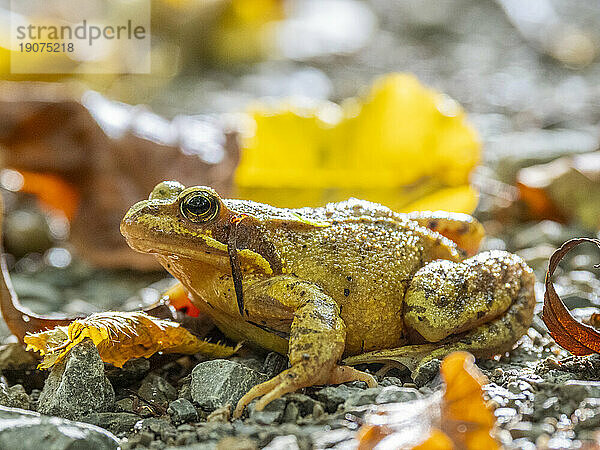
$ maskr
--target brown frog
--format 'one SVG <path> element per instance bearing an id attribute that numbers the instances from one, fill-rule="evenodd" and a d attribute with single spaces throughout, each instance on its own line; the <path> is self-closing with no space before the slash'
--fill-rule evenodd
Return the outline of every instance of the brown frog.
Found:
<path id="1" fill-rule="evenodd" d="M 122 220 L 121 231 L 133 249 L 155 255 L 160 263 L 185 286 L 194 304 L 228 337 L 288 355 L 291 367 L 270 380 L 251 389 L 240 401 L 233 415 L 238 416 L 252 399 L 262 396 L 256 406 L 259 411 L 272 400 L 303 387 L 360 380 L 375 386 L 375 378 L 349 366 L 365 362 L 397 362 L 409 367 L 417 378 L 424 364 L 456 350 L 466 350 L 481 358 L 508 351 L 527 330 L 532 320 L 535 301 L 533 272 L 520 257 L 503 251 L 488 251 L 475 256 L 484 228 L 470 216 L 440 212 L 399 214 L 381 205 L 354 199 L 317 208 L 284 209 L 244 200 L 222 199 L 211 187 L 186 187 L 175 181 L 157 184 L 149 198 L 134 205 Z"/>

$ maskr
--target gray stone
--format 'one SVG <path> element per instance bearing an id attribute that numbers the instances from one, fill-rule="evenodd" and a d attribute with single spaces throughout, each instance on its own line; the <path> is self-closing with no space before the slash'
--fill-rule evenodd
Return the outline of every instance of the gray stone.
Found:
<path id="1" fill-rule="evenodd" d="M 106 375 L 113 385 L 114 386 L 128 386 L 142 379 L 150 369 L 150 363 L 148 359 L 144 358 L 137 358 L 128 361 L 120 368 L 110 366 L 106 372 Z"/>
<path id="2" fill-rule="evenodd" d="M 114 404 L 115 396 L 113 388 L 104 374 L 104 365 L 95 346 L 90 339 L 86 339 L 71 350 L 65 361 L 54 366 L 40 395 L 38 406 L 38 411 L 44 414 L 58 416 L 71 419 L 75 419 L 94 412 L 102 412 L 110 410 Z"/>
<path id="3" fill-rule="evenodd" d="M 428 361 L 417 369 L 412 375 L 414 383 L 419 387 L 423 386 L 436 377 L 439 373 L 440 366 L 441 362 L 439 359 L 433 359 Z"/>
<path id="4" fill-rule="evenodd" d="M 195 408 L 190 401 L 183 398 L 178 398 L 180 399 L 175 400 L 170 403 L 167 411 L 170 416 L 173 423 L 178 424 L 197 420 L 198 416 L 197 412 Z"/>
<path id="5" fill-rule="evenodd" d="M 375 403 L 375 400 L 382 391 L 383 389 L 379 387 L 371 388 L 361 390 L 348 396 L 348 397 L 344 403 L 344 409 L 350 409 L 356 407 L 367 405 Z"/>
<path id="6" fill-rule="evenodd" d="M 393 386 L 397 386 L 402 387 L 403 385 L 403 381 L 396 377 L 385 377 L 382 381 L 377 384 L 382 387 Z"/>
<path id="7" fill-rule="evenodd" d="M 18 384 L 10 387 L 4 382 L 0 381 L 0 405 L 15 408 L 28 409 L 30 402 L 29 397 L 25 391 L 23 386 Z"/>
<path id="8" fill-rule="evenodd" d="M 349 397 L 352 394 L 362 391 L 362 389 L 347 386 L 342 384 L 337 386 L 328 386 L 317 391 L 315 395 L 318 400 L 324 403 L 326 411 L 332 413 L 336 411 L 339 405 L 345 402 Z"/>
<path id="9" fill-rule="evenodd" d="M 270 352 L 266 357 L 262 367 L 261 372 L 265 374 L 270 378 L 271 378 L 277 375 L 288 367 L 288 358 L 280 354 L 275 352 Z"/>
<path id="10" fill-rule="evenodd" d="M 147 401 L 151 404 L 155 404 L 165 408 L 168 406 L 169 402 L 175 400 L 177 397 L 177 390 L 163 378 L 155 374 L 151 373 L 143 380 L 138 391 L 138 395 L 143 399 Z"/>
<path id="11" fill-rule="evenodd" d="M 292 402 L 288 403 L 284 411 L 283 417 L 282 418 L 282 422 L 287 423 L 296 423 L 299 417 L 299 410 L 298 406 L 295 402 Z"/>
<path id="12" fill-rule="evenodd" d="M 76 422 L 55 417 L 47 417 L 33 412 L 0 406 L 0 448 L 15 450 L 45 449 L 50 450 L 111 450 L 119 448 L 119 443 L 116 437 L 108 431 L 90 424 Z"/>
<path id="13" fill-rule="evenodd" d="M 317 403 L 323 405 L 319 402 L 304 394 L 296 392 L 287 394 L 283 397 L 286 399 L 288 403 L 293 403 L 297 404 L 299 413 L 302 417 L 312 413 L 314 408 Z"/>
<path id="14" fill-rule="evenodd" d="M 586 398 L 600 397 L 600 381 L 569 380 L 558 386 L 561 394 L 561 397 L 578 402 L 580 402 Z"/>
<path id="15" fill-rule="evenodd" d="M 286 400 L 282 398 L 277 398 L 266 405 L 262 411 L 257 411 L 255 408 L 255 402 L 251 403 L 248 408 L 249 416 L 254 422 L 264 425 L 269 425 L 281 422 L 286 406 Z"/>
<path id="16" fill-rule="evenodd" d="M 176 429 L 167 419 L 157 418 L 147 418 L 139 421 L 135 424 L 134 429 L 137 432 L 150 432 L 155 434 L 159 436 L 163 441 L 167 441 L 170 438 L 175 438 L 176 434 Z"/>
<path id="17" fill-rule="evenodd" d="M 102 413 L 93 413 L 81 418 L 81 421 L 87 423 L 95 425 L 108 430 L 111 432 L 116 434 L 131 431 L 136 423 L 141 419 L 138 415 L 125 412 L 106 412 Z"/>
<path id="18" fill-rule="evenodd" d="M 412 388 L 407 388 L 395 386 L 389 386 L 384 388 L 377 396 L 375 399 L 375 403 L 379 404 L 392 403 L 405 402 L 409 401 L 414 400 L 421 397 L 421 395 L 416 389 Z"/>
<path id="19" fill-rule="evenodd" d="M 191 394 L 194 401 L 201 407 L 210 411 L 214 410 L 228 403 L 236 405 L 243 395 L 249 391 L 252 387 L 262 382 L 267 381 L 268 377 L 240 363 L 227 360 L 213 360 L 199 363 L 192 371 Z"/>

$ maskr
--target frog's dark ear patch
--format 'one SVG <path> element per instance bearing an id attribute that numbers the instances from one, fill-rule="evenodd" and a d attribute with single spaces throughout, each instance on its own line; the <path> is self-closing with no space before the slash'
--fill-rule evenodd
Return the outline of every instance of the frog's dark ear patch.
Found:
<path id="1" fill-rule="evenodd" d="M 274 275 L 282 274 L 282 265 L 280 256 L 272 242 L 267 239 L 266 234 L 266 230 L 250 216 L 237 224 L 237 247 L 239 250 L 248 249 L 260 255 L 269 263 Z"/>

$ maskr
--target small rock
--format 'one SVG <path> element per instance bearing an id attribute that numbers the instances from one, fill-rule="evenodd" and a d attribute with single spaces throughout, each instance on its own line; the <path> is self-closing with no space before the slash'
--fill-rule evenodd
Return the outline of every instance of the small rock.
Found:
<path id="1" fill-rule="evenodd" d="M 193 400 L 201 407 L 207 410 L 212 411 L 228 403 L 235 405 L 241 398 L 246 393 L 254 386 L 262 382 L 267 381 L 268 377 L 238 362 L 226 360 L 213 360 L 199 363 L 192 371 L 191 392 Z"/>
<path id="2" fill-rule="evenodd" d="M 9 407 L 25 409 L 29 408 L 30 401 L 29 397 L 22 386 L 18 384 L 11 387 L 8 387 L 5 382 L 0 381 L 0 405 Z"/>
<path id="3" fill-rule="evenodd" d="M 218 442 L 216 446 L 216 450 L 228 450 L 232 449 L 241 450 L 255 450 L 258 448 L 256 442 L 250 438 L 243 436 L 238 437 L 226 437 L 222 439 Z"/>
<path id="4" fill-rule="evenodd" d="M 337 386 L 328 386 L 317 391 L 315 395 L 318 400 L 324 403 L 327 412 L 332 413 L 336 411 L 339 405 L 345 402 L 349 397 L 352 394 L 362 391 L 360 388 L 352 388 L 342 384 Z"/>
<path id="5" fill-rule="evenodd" d="M 313 419 L 317 419 L 319 418 L 325 414 L 325 411 L 323 405 L 320 403 L 316 402 L 314 405 L 313 409 L 312 414 Z"/>
<path id="6" fill-rule="evenodd" d="M 115 396 L 112 386 L 104 374 L 104 365 L 95 346 L 90 339 L 86 339 L 71 350 L 65 361 L 55 365 L 50 374 L 40 395 L 38 406 L 38 411 L 44 414 L 58 416 L 73 419 L 81 417 L 94 412 L 104 412 L 113 407 Z"/>
<path id="7" fill-rule="evenodd" d="M 413 388 L 409 388 L 394 386 L 389 386 L 384 388 L 377 396 L 375 399 L 375 403 L 379 404 L 392 403 L 405 402 L 415 400 L 421 397 L 421 394 L 417 390 Z"/>
<path id="8" fill-rule="evenodd" d="M 136 358 L 128 361 L 120 368 L 109 365 L 107 365 L 106 375 L 113 385 L 114 386 L 128 386 L 144 378 L 150 369 L 150 363 L 148 359 L 144 358 Z"/>
<path id="9" fill-rule="evenodd" d="M 344 403 L 344 409 L 350 409 L 354 407 L 367 405 L 375 403 L 375 400 L 380 393 L 381 393 L 383 389 L 379 387 L 369 388 L 350 394 Z"/>
<path id="10" fill-rule="evenodd" d="M 297 437 L 294 435 L 289 435 L 285 436 L 278 436 L 273 439 L 267 446 L 263 447 L 263 450 L 299 450 L 300 448 Z"/>
<path id="11" fill-rule="evenodd" d="M 156 404 L 164 408 L 168 406 L 169 402 L 175 400 L 177 397 L 177 390 L 163 378 L 151 372 L 143 381 L 138 390 L 138 395 L 143 399 L 147 401 L 151 404 Z"/>
<path id="12" fill-rule="evenodd" d="M 287 404 L 282 418 L 282 422 L 287 423 L 296 423 L 299 417 L 299 410 L 298 406 L 295 402 L 291 402 Z"/>
<path id="13" fill-rule="evenodd" d="M 169 405 L 167 412 L 171 417 L 172 423 L 179 424 L 194 421 L 198 419 L 198 416 L 196 410 L 192 404 L 192 403 L 185 399 L 181 398 L 171 402 Z"/>
<path id="14" fill-rule="evenodd" d="M 309 414 L 312 414 L 315 404 L 322 404 L 319 402 L 304 394 L 303 394 L 297 392 L 286 394 L 284 398 L 287 400 L 288 404 L 293 403 L 297 405 L 300 416 L 305 416 Z"/>
<path id="15" fill-rule="evenodd" d="M 139 421 L 135 424 L 134 429 L 137 432 L 151 432 L 155 434 L 155 435 L 159 435 L 162 440 L 166 441 L 170 438 L 175 438 L 176 434 L 176 429 L 167 419 L 157 418 L 147 418 Z"/>
<path id="16" fill-rule="evenodd" d="M 231 415 L 231 408 L 232 410 L 231 404 L 227 404 L 218 408 L 209 414 L 206 419 L 207 422 L 229 422 Z"/>
<path id="17" fill-rule="evenodd" d="M 255 408 L 256 402 L 251 403 L 248 408 L 249 416 L 253 421 L 262 425 L 269 425 L 281 422 L 286 405 L 286 400 L 282 398 L 277 398 L 266 405 L 262 411 L 257 411 Z"/>
<path id="18" fill-rule="evenodd" d="M 140 417 L 132 413 L 120 412 L 106 412 L 102 413 L 93 413 L 81 418 L 81 421 L 87 423 L 101 427 L 110 431 L 115 434 L 131 431 L 136 423 L 140 420 Z"/>
<path id="19" fill-rule="evenodd" d="M 586 398 L 600 397 L 600 381 L 569 380 L 558 386 L 561 393 L 561 397 L 579 402 L 580 402 Z"/>
<path id="20" fill-rule="evenodd" d="M 265 374 L 270 378 L 274 377 L 280 373 L 288 367 L 288 358 L 278 353 L 274 352 L 270 352 L 267 356 L 262 367 L 261 372 Z"/>
<path id="21" fill-rule="evenodd" d="M 439 359 L 434 359 L 427 362 L 418 369 L 413 375 L 413 380 L 416 385 L 420 387 L 423 386 L 436 377 L 439 373 L 440 366 L 441 362 Z"/>
<path id="22" fill-rule="evenodd" d="M 33 369 L 37 366 L 37 361 L 33 353 L 26 351 L 24 346 L 22 344 L 14 342 L 3 345 L 0 346 L 0 370 L 4 370 L 8 369 L 13 370 Z"/>
<path id="23" fill-rule="evenodd" d="M 85 450 L 115 450 L 120 446 L 116 437 L 108 431 L 90 424 L 75 422 L 54 417 L 47 417 L 33 412 L 12 408 L 0 407 L 0 448 L 15 450 L 41 449 L 64 450 L 80 449 Z"/>
<path id="24" fill-rule="evenodd" d="M 397 386 L 402 387 L 403 385 L 403 381 L 396 377 L 385 377 L 380 383 L 379 381 L 379 386 L 383 387 L 392 386 Z"/>

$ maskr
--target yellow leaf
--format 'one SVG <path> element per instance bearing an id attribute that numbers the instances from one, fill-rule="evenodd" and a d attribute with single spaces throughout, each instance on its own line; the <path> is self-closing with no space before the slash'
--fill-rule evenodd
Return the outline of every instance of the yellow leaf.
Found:
<path id="1" fill-rule="evenodd" d="M 142 312 L 105 312 L 92 315 L 86 318 L 74 321 L 67 327 L 57 327 L 51 330 L 28 335 L 24 339 L 28 349 L 40 352 L 43 358 L 38 368 L 48 368 L 60 361 L 67 355 L 71 348 L 86 338 L 90 338 L 96 346 L 103 361 L 120 367 L 131 358 L 148 357 L 158 352 L 191 354 L 200 353 L 221 358 L 230 356 L 236 352 L 239 347 L 235 348 L 200 340 L 176 322 L 152 317 Z"/>
<path id="2" fill-rule="evenodd" d="M 340 105 L 327 102 L 300 105 L 289 101 L 274 105 L 256 104 L 249 110 L 255 126 L 244 140 L 242 157 L 236 173 L 238 196 L 277 205 L 291 207 L 323 204 L 328 201 L 338 201 L 354 196 L 382 203 L 394 209 L 406 210 L 418 200 L 419 209 L 436 210 L 441 203 L 446 210 L 469 213 L 477 204 L 476 190 L 469 186 L 469 175 L 480 159 L 480 143 L 475 131 L 467 122 L 462 108 L 453 100 L 422 85 L 414 76 L 406 74 L 390 74 L 376 80 L 365 96 L 348 99 Z"/>

